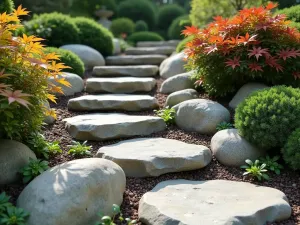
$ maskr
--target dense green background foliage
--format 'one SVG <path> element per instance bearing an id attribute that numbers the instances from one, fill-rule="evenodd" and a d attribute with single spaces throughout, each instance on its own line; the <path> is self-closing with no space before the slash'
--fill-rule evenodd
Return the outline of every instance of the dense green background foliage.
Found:
<path id="1" fill-rule="evenodd" d="M 171 25 L 168 30 L 168 36 L 170 39 L 181 40 L 179 39 L 184 39 L 184 35 L 181 34 L 182 30 L 184 30 L 186 26 L 191 26 L 191 22 L 188 15 L 184 15 L 177 18 L 171 23 Z"/>
<path id="2" fill-rule="evenodd" d="M 47 48 L 46 49 L 46 53 L 50 53 L 54 52 L 58 55 L 60 56 L 60 62 L 64 63 L 67 67 L 68 66 L 72 68 L 67 68 L 62 71 L 67 72 L 74 73 L 82 77 L 84 73 L 84 64 L 82 60 L 74 53 L 68 50 L 64 49 L 57 48 L 53 47 L 49 47 Z"/>
<path id="3" fill-rule="evenodd" d="M 119 37 L 122 35 L 120 34 L 125 34 L 129 35 L 133 33 L 135 28 L 135 24 L 131 19 L 127 18 L 118 18 L 114 20 L 113 20 L 111 25 L 110 28 L 111 32 L 113 33 L 115 37 Z"/>
<path id="4" fill-rule="evenodd" d="M 176 52 L 182 52 L 180 51 L 184 50 L 186 44 L 192 40 L 193 38 L 194 37 L 190 36 L 185 38 L 177 45 Z"/>
<path id="5" fill-rule="evenodd" d="M 294 7 L 287 8 L 280 10 L 277 11 L 276 14 L 285 14 L 289 20 L 291 20 L 295 22 L 300 22 L 300 5 L 296 5 L 298 6 L 292 6 Z"/>
<path id="6" fill-rule="evenodd" d="M 0 13 L 5 13 L 3 12 L 10 13 L 12 12 L 14 8 L 14 4 L 13 0 L 1 0 L 0 3 Z"/>
<path id="7" fill-rule="evenodd" d="M 284 161 L 289 165 L 289 167 L 295 170 L 300 170 L 300 127 L 294 131 L 289 137 L 282 151 Z"/>
<path id="8" fill-rule="evenodd" d="M 255 92 L 237 107 L 235 117 L 235 126 L 239 131 L 241 135 L 247 139 L 247 140 L 261 148 L 267 149 L 269 150 L 276 147 L 280 148 L 284 146 L 289 136 L 296 128 L 300 127 L 300 89 L 283 86 L 276 86 L 271 88 Z"/>
<path id="9" fill-rule="evenodd" d="M 135 44 L 140 41 L 161 41 L 165 40 L 158 34 L 154 32 L 149 32 L 146 31 L 142 32 L 138 32 L 134 33 L 128 37 L 128 42 Z"/>
<path id="10" fill-rule="evenodd" d="M 174 19 L 185 14 L 185 10 L 180 6 L 175 4 L 170 4 L 172 5 L 165 5 L 160 7 L 158 11 L 157 18 L 157 28 L 160 29 L 164 30 L 165 29 L 167 30 Z"/>
<path id="11" fill-rule="evenodd" d="M 140 20 L 136 22 L 135 27 L 135 32 L 146 31 L 150 30 L 149 29 L 148 26 L 146 22 L 142 20 Z"/>

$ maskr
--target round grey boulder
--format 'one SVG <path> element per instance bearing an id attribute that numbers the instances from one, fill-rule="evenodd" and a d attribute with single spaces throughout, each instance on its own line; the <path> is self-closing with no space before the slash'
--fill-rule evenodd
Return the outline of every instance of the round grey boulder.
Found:
<path id="1" fill-rule="evenodd" d="M 160 90 L 161 93 L 167 94 L 182 90 L 187 89 L 192 89 L 194 86 L 191 77 L 194 73 L 194 71 L 190 71 L 190 72 L 179 74 L 171 77 L 165 80 L 162 84 Z"/>
<path id="2" fill-rule="evenodd" d="M 65 72 L 58 76 L 58 79 L 65 78 L 65 80 L 69 82 L 71 86 L 69 87 L 66 86 L 56 82 L 53 77 L 49 78 L 49 81 L 59 87 L 61 87 L 64 94 L 58 93 L 53 93 L 57 96 L 63 96 L 63 95 L 67 96 L 71 96 L 75 94 L 75 93 L 82 92 L 84 88 L 84 83 L 83 79 L 79 76 L 75 74 Z"/>
<path id="3" fill-rule="evenodd" d="M 230 121 L 230 113 L 225 107 L 218 103 L 210 100 L 204 99 L 191 99 L 193 100 L 188 100 L 178 104 L 173 107 L 176 112 L 175 119 L 177 126 L 184 130 L 197 132 L 203 134 L 215 134 L 217 125 L 223 121 L 228 122 Z"/>
<path id="4" fill-rule="evenodd" d="M 125 189 L 126 181 L 125 175 L 122 169 L 118 165 L 111 161 L 105 159 L 95 158 L 87 158 L 67 162 L 52 168 L 41 174 L 27 185 L 20 195 L 17 201 L 17 206 L 22 208 L 31 213 L 26 225 L 63 225 L 70 224 L 74 225 L 95 224 L 99 219 L 98 212 L 100 211 L 105 215 L 112 215 L 112 205 L 115 204 L 121 205 L 123 198 L 123 193 Z"/>
<path id="5" fill-rule="evenodd" d="M 166 102 L 166 106 L 167 106 L 171 107 L 180 103 L 187 100 L 193 99 L 197 99 L 199 95 L 197 91 L 193 89 L 185 89 L 183 90 L 174 92 L 170 94 L 167 98 Z"/>
<path id="6" fill-rule="evenodd" d="M 229 104 L 230 108 L 234 108 L 233 109 L 237 108 L 238 104 L 239 104 L 243 101 L 254 92 L 260 90 L 267 88 L 269 87 L 265 85 L 260 83 L 248 83 L 241 87 L 230 102 Z"/>
<path id="7" fill-rule="evenodd" d="M 35 159 L 36 159 L 34 152 L 30 150 L 27 146 L 19 142 L 12 140 L 2 140 L 4 139 L 0 140 L 0 186 L 15 183 L 19 181 L 21 177 L 19 173 L 20 170 L 29 163 L 30 158 Z"/>
<path id="8" fill-rule="evenodd" d="M 95 49 L 85 45 L 77 44 L 68 44 L 70 45 L 66 45 L 59 47 L 61 48 L 69 50 L 79 56 L 79 57 L 84 63 L 86 69 L 91 69 L 95 66 L 103 66 L 105 65 L 105 61 L 104 58 L 101 53 L 96 50 Z"/>
<path id="9" fill-rule="evenodd" d="M 218 132 L 214 135 L 211 141 L 211 149 L 213 153 L 219 162 L 224 165 L 229 166 L 240 166 L 245 165 L 245 159 L 249 159 L 253 161 L 264 155 L 265 151 L 259 149 L 255 146 L 250 143 L 238 134 L 238 129 L 227 129 Z"/>
<path id="10" fill-rule="evenodd" d="M 159 69 L 160 73 L 160 76 L 165 79 L 166 79 L 175 75 L 184 73 L 185 71 L 184 67 L 186 63 L 184 60 L 184 53 L 178 53 L 164 60 L 161 64 Z"/>

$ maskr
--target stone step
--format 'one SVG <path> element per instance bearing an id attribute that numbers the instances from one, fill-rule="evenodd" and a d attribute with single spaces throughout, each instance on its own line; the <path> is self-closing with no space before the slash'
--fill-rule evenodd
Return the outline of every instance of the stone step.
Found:
<path id="1" fill-rule="evenodd" d="M 148 92 L 152 90 L 155 86 L 157 81 L 153 78 L 148 78 L 126 77 L 117 77 L 115 78 L 91 78 L 87 79 L 86 84 L 86 92 L 91 93 L 99 93 L 103 92 L 116 93 L 125 93 L 144 92 Z"/>
<path id="2" fill-rule="evenodd" d="M 157 47 L 166 46 L 177 47 L 178 43 L 179 45 L 180 40 L 171 40 L 167 41 L 145 41 L 137 42 L 137 47 Z"/>
<path id="3" fill-rule="evenodd" d="M 163 46 L 159 47 L 136 47 L 128 48 L 125 50 L 125 54 L 130 55 L 154 55 L 158 54 L 165 55 L 171 55 L 175 50 L 176 52 L 176 47 L 166 46 Z"/>
<path id="4" fill-rule="evenodd" d="M 100 66 L 94 67 L 93 72 L 93 76 L 98 77 L 114 77 L 123 76 L 142 77 L 151 77 L 157 75 L 159 70 L 158 66 L 154 65 L 140 65 L 136 66 Z"/>
<path id="5" fill-rule="evenodd" d="M 212 154 L 209 148 L 201 145 L 189 144 L 176 140 L 161 138 L 138 138 L 119 142 L 118 143 L 100 148 L 95 157 L 101 157 L 116 162 L 124 171 L 127 177 L 139 177 L 158 176 L 167 173 L 193 170 L 200 169 L 208 165 L 212 158 Z"/>
<path id="6" fill-rule="evenodd" d="M 105 94 L 103 95 L 87 95 L 76 98 L 70 99 L 68 103 L 68 109 L 74 111 L 97 111 L 114 110 L 137 111 L 141 111 L 146 110 L 153 109 L 158 107 L 158 102 L 154 97 L 147 95 L 139 95 L 117 94 Z"/>
<path id="7" fill-rule="evenodd" d="M 119 113 L 96 113 L 92 114 L 86 114 L 64 119 L 64 122 L 66 122 L 66 128 L 70 135 L 74 138 L 78 140 L 96 140 L 94 141 L 117 139 L 126 137 L 141 136 L 148 135 L 164 130 L 166 127 L 166 125 L 162 118 L 158 117 L 150 116 L 140 116 L 130 115 Z"/>
<path id="8" fill-rule="evenodd" d="M 106 65 L 159 65 L 168 57 L 165 55 L 123 55 L 121 56 L 110 56 L 106 58 Z"/>

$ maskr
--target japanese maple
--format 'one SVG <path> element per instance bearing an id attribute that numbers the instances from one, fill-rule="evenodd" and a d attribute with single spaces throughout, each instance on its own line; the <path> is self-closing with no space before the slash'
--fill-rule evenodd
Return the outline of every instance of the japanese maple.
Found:
<path id="1" fill-rule="evenodd" d="M 49 82 L 49 78 L 53 77 L 55 81 L 63 85 L 70 86 L 68 82 L 58 76 L 66 66 L 60 63 L 55 63 L 60 57 L 52 53 L 48 54 L 44 53 L 44 47 L 42 43 L 43 39 L 33 36 L 28 36 L 24 34 L 20 37 L 14 37 L 14 31 L 22 27 L 19 17 L 28 14 L 28 11 L 20 6 L 10 14 L 4 13 L 0 14 L 0 118 L 0 138 L 10 138 L 18 140 L 25 141 L 31 132 L 37 132 L 41 127 L 45 114 L 55 116 L 53 110 L 49 111 L 44 107 L 45 101 L 50 100 L 55 101 L 55 97 L 52 93 L 56 91 L 62 92 L 60 88 Z"/>
<path id="2" fill-rule="evenodd" d="M 194 27 L 188 27 L 181 33 L 187 36 L 192 36 L 194 39 L 186 44 L 185 52 L 189 68 L 198 72 L 197 78 L 200 80 L 195 84 L 202 86 L 210 95 L 223 96 L 235 91 L 247 82 L 254 81 L 259 81 L 271 85 L 284 84 L 296 87 L 300 86 L 300 32 L 294 28 L 290 27 L 285 15 L 273 15 L 271 11 L 278 5 L 270 2 L 267 6 L 263 6 L 240 10 L 234 17 L 227 19 L 220 16 L 214 18 L 214 21 L 202 29 Z"/>

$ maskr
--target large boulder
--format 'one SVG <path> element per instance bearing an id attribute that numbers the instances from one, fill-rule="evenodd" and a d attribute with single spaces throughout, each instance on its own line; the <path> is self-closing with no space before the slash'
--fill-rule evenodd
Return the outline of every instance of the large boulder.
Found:
<path id="1" fill-rule="evenodd" d="M 197 225 L 201 224 L 206 225 L 261 225 L 287 219 L 291 216 L 291 208 L 284 193 L 276 189 L 272 188 L 255 185 L 250 183 L 242 182 L 219 180 L 199 181 L 177 180 L 170 180 L 159 183 L 152 191 L 146 193 L 139 202 L 139 218 L 142 223 L 149 225 Z"/>
<path id="2" fill-rule="evenodd" d="M 245 164 L 245 159 L 249 159 L 253 161 L 264 155 L 265 152 L 250 143 L 245 139 L 239 135 L 237 129 L 228 129 L 217 132 L 214 136 L 211 141 L 211 149 L 218 161 L 224 165 L 229 166 L 241 166 Z"/>
<path id="3" fill-rule="evenodd" d="M 184 66 L 186 63 L 184 60 L 184 54 L 183 52 L 174 55 L 164 60 L 161 64 L 159 69 L 160 73 L 160 76 L 165 79 L 166 79 L 173 76 L 184 73 L 185 71 Z"/>
<path id="4" fill-rule="evenodd" d="M 53 93 L 57 96 L 63 96 L 63 95 L 67 96 L 71 96 L 75 94 L 75 93 L 82 92 L 84 88 L 84 83 L 83 79 L 79 76 L 75 74 L 65 72 L 58 76 L 59 80 L 61 78 L 63 78 L 71 84 L 70 88 L 66 86 L 56 82 L 51 76 L 49 79 L 49 81 L 57 86 L 61 87 L 64 94 L 58 93 Z"/>
<path id="5" fill-rule="evenodd" d="M 187 89 L 191 89 L 194 87 L 191 77 L 194 73 L 194 71 L 190 71 L 190 72 L 179 74 L 171 77 L 165 80 L 162 84 L 160 90 L 161 93 L 167 94 L 182 90 Z"/>
<path id="6" fill-rule="evenodd" d="M 79 44 L 68 44 L 70 45 L 66 45 L 59 47 L 61 48 L 69 50 L 79 56 L 79 57 L 84 63 L 86 69 L 91 69 L 95 66 L 103 66 L 105 65 L 105 61 L 104 58 L 101 53 L 100 53 L 96 50 L 88 46 Z"/>
<path id="7" fill-rule="evenodd" d="M 197 99 L 199 95 L 197 91 L 193 89 L 185 89 L 183 90 L 174 92 L 168 96 L 166 102 L 166 106 L 167 106 L 171 107 L 180 103 L 187 100 L 193 99 Z"/>
<path id="8" fill-rule="evenodd" d="M 180 141 L 162 138 L 141 138 L 123 141 L 118 143 L 100 148 L 96 156 L 112 160 L 121 166 L 127 176 L 134 177 L 158 176 L 166 173 L 184 171 L 193 170 L 202 168 L 209 164 L 212 158 L 211 151 L 206 147 L 201 145 L 189 144 Z"/>
<path id="9" fill-rule="evenodd" d="M 202 134 L 215 134 L 217 125 L 223 121 L 228 122 L 230 121 L 230 113 L 225 107 L 218 103 L 210 100 L 204 99 L 191 99 L 193 100 L 188 100 L 178 104 L 173 107 L 176 111 L 175 120 L 177 125 L 184 130 L 198 132 Z"/>
<path id="10" fill-rule="evenodd" d="M 121 53 L 121 47 L 120 40 L 116 38 L 113 38 L 114 51 L 113 52 L 114 55 L 117 55 Z"/>
<path id="11" fill-rule="evenodd" d="M 260 90 L 267 88 L 269 87 L 265 85 L 260 83 L 248 83 L 241 87 L 238 92 L 237 92 L 233 98 L 229 103 L 229 106 L 234 109 L 237 108 L 238 104 L 245 100 L 246 98 L 254 92 Z"/>
<path id="12" fill-rule="evenodd" d="M 36 159 L 34 152 L 33 152 L 25 145 L 19 142 L 12 140 L 5 140 L 1 139 L 0 142 L 0 186 L 14 183 L 19 181 L 21 177 L 19 173 L 21 169 L 29 163 L 30 158 L 35 159 Z"/>
<path id="13" fill-rule="evenodd" d="M 67 162 L 54 167 L 43 173 L 27 185 L 20 195 L 17 201 L 17 206 L 31 213 L 26 225 L 63 225 L 70 224 L 74 225 L 95 224 L 99 219 L 98 212 L 100 211 L 105 215 L 112 215 L 112 205 L 115 204 L 121 205 L 123 198 L 123 193 L 125 189 L 126 181 L 125 175 L 122 169 L 116 164 L 108 160 L 96 158 L 87 158 Z"/>

